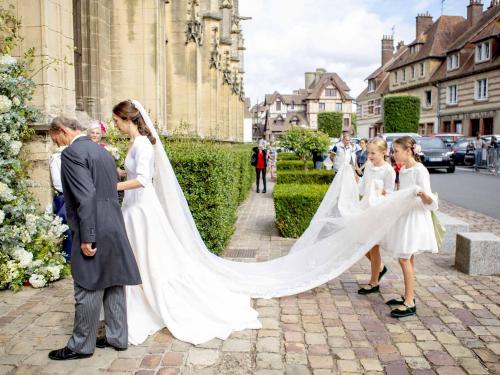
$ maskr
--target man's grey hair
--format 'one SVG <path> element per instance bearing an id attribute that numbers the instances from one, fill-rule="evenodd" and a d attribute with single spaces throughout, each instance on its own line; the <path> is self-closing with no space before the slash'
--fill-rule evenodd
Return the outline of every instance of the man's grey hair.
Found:
<path id="1" fill-rule="evenodd" d="M 63 116 L 59 116 L 54 118 L 51 122 L 49 131 L 54 132 L 58 131 L 63 127 L 73 130 L 76 130 L 81 131 L 85 130 L 83 126 L 76 119 Z"/>

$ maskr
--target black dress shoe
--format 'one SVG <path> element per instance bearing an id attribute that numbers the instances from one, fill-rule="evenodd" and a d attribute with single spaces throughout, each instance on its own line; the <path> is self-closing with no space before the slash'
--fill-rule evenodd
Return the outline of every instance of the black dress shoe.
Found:
<path id="1" fill-rule="evenodd" d="M 365 295 L 373 293 L 379 292 L 379 285 L 375 286 L 373 286 L 370 284 L 369 283 L 369 288 L 361 288 L 358 290 L 358 294 Z"/>
<path id="2" fill-rule="evenodd" d="M 103 337 L 98 337 L 96 341 L 96 347 L 99 348 L 113 347 L 116 351 L 123 351 L 127 349 L 128 348 L 122 348 L 116 347 L 110 344 L 105 336 L 101 336 Z"/>
<path id="3" fill-rule="evenodd" d="M 262 192 L 262 193 L 266 193 L 266 192 L 265 188 Z"/>
<path id="4" fill-rule="evenodd" d="M 88 358 L 92 356 L 94 354 L 83 354 L 77 353 L 73 351 L 67 347 L 63 347 L 65 348 L 54 350 L 50 352 L 49 351 L 48 357 L 53 360 L 66 360 L 79 359 Z"/>
<path id="5" fill-rule="evenodd" d="M 378 279 L 379 282 L 386 273 L 387 271 L 388 270 L 386 266 L 384 265 L 383 269 L 381 270 L 383 271 L 380 271 Z"/>
<path id="6" fill-rule="evenodd" d="M 258 189 L 255 191 L 258 193 L 260 193 L 260 190 Z"/>

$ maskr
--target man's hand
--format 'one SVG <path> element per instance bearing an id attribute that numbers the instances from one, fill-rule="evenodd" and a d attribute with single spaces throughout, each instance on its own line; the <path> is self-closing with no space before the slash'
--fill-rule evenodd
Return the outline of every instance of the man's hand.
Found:
<path id="1" fill-rule="evenodd" d="M 84 255 L 91 257 L 94 256 L 97 250 L 97 248 L 92 249 L 92 244 L 90 243 L 82 243 L 81 245 L 81 249 Z"/>

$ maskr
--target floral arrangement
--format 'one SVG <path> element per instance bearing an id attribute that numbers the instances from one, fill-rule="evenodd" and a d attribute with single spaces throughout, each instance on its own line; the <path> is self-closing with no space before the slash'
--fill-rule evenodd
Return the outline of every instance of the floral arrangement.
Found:
<path id="1" fill-rule="evenodd" d="M 26 172 L 25 163 L 20 156 L 22 145 L 31 136 L 33 131 L 28 125 L 36 121 L 39 113 L 29 103 L 36 85 L 28 76 L 28 64 L 9 55 L 15 37 L 6 33 L 7 28 L 2 27 L 0 38 L 0 289 L 18 290 L 23 285 L 31 285 L 36 288 L 42 287 L 69 274 L 69 268 L 61 251 L 61 245 L 67 226 L 62 224 L 60 218 L 52 214 L 50 206 L 43 214 L 38 211 L 36 200 L 29 191 L 30 181 Z M 0 9 L 0 23 L 16 25 L 12 12 Z"/>

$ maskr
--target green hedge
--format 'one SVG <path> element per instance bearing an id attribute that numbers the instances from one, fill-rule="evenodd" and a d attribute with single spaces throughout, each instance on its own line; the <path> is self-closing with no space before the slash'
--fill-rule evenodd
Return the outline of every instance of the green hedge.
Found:
<path id="1" fill-rule="evenodd" d="M 325 133 L 330 137 L 341 137 L 343 128 L 343 113 L 339 112 L 322 112 L 318 114 L 318 130 L 319 130 Z"/>
<path id="2" fill-rule="evenodd" d="M 281 152 L 280 154 L 279 152 L 277 159 L 280 160 L 300 160 L 298 156 L 294 153 L 286 152 Z"/>
<path id="3" fill-rule="evenodd" d="M 304 170 L 304 162 L 300 160 L 286 160 L 280 161 L 279 156 L 278 158 L 278 162 L 276 163 L 276 167 L 278 171 L 283 170 Z M 313 164 L 312 161 L 307 161 L 307 167 L 309 168 L 313 168 Z"/>
<path id="4" fill-rule="evenodd" d="M 295 238 L 300 237 L 305 230 L 309 225 L 311 220 L 320 204 L 329 186 L 327 185 L 309 185 L 287 184 L 275 185 L 273 194 L 276 217 L 276 226 L 280 234 L 284 237 L 290 237 Z"/>
<path id="5" fill-rule="evenodd" d="M 194 141 L 167 141 L 164 144 L 173 167 L 187 200 L 200 234 L 208 248 L 215 253 L 219 253 L 223 251 L 233 232 L 236 219 L 236 211 L 240 202 L 244 200 L 250 190 L 255 172 L 250 164 L 251 156 L 251 147 L 245 147 Z"/>
<path id="6" fill-rule="evenodd" d="M 420 108 L 420 98 L 416 96 L 402 95 L 392 95 L 384 97 L 384 131 L 388 133 L 407 132 L 412 132 L 417 133 L 419 128 Z"/>
<path id="7" fill-rule="evenodd" d="M 335 172 L 332 170 L 300 170 L 281 170 L 277 175 L 277 184 L 330 184 L 334 178 Z"/>

